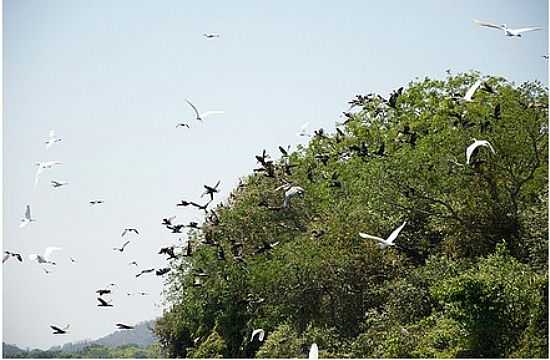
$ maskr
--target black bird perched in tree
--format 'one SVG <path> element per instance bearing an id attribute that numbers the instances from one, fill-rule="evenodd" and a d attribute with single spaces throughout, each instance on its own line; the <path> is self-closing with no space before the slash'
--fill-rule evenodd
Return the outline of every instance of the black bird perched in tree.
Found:
<path id="1" fill-rule="evenodd" d="M 150 273 L 156 270 L 153 268 L 150 269 L 142 270 L 138 275 L 137 273 L 136 278 L 142 275 L 143 274 L 148 273 Z"/>
<path id="2" fill-rule="evenodd" d="M 396 109 L 396 105 L 398 97 L 402 94 L 403 88 L 404 87 L 400 87 L 397 91 L 392 92 L 388 101 L 388 105 L 392 108 Z"/>
<path id="3" fill-rule="evenodd" d="M 174 225 L 168 225 L 167 228 L 173 231 L 171 232 L 173 233 L 181 233 L 182 229 L 186 226 L 183 224 L 178 224 Z"/>
<path id="4" fill-rule="evenodd" d="M 490 86 L 487 82 L 483 82 L 482 84 L 483 86 L 482 90 L 483 90 L 492 94 L 496 94 L 496 93 L 493 87 Z"/>
<path id="5" fill-rule="evenodd" d="M 71 326 L 68 324 L 62 329 L 56 326 L 52 325 L 50 325 L 50 327 L 53 331 L 54 330 L 53 334 L 66 334 L 68 329 Z"/>
<path id="6" fill-rule="evenodd" d="M 17 253 L 10 252 L 8 251 L 4 251 L 5 255 L 6 254 L 3 259 L 3 263 L 7 261 L 10 256 L 14 257 L 20 262 L 24 261 L 22 259 L 22 258 L 21 254 Z"/>
<path id="7" fill-rule="evenodd" d="M 172 225 L 172 221 L 176 218 L 176 216 L 172 216 L 167 218 L 162 219 L 162 225 Z"/>
<path id="8" fill-rule="evenodd" d="M 272 163 L 272 161 L 268 160 L 267 160 L 270 156 L 267 154 L 265 149 L 264 148 L 261 155 L 255 155 L 255 157 L 260 164 L 264 167 L 268 164 Z"/>
<path id="9" fill-rule="evenodd" d="M 174 246 L 170 246 L 172 247 L 167 247 L 161 248 L 158 254 L 164 254 L 168 255 L 167 261 L 168 260 L 173 259 L 177 259 L 177 257 L 174 252 Z"/>
<path id="10" fill-rule="evenodd" d="M 155 274 L 158 276 L 161 276 L 167 273 L 172 270 L 169 268 L 164 268 L 156 270 Z"/>
<path id="11" fill-rule="evenodd" d="M 219 191 L 218 186 L 220 185 L 221 181 L 220 179 L 216 184 L 216 185 L 212 187 L 207 185 L 203 185 L 205 189 L 205 192 L 201 195 L 201 199 L 204 195 L 210 195 L 211 202 L 212 200 L 213 202 L 214 193 L 218 193 Z"/>
<path id="12" fill-rule="evenodd" d="M 102 296 L 106 294 L 110 294 L 111 292 L 111 290 L 107 289 L 100 289 L 95 292 L 99 294 L 99 296 Z"/>
<path id="13" fill-rule="evenodd" d="M 385 144 L 382 142 L 379 148 L 374 154 L 375 154 L 382 157 L 383 155 L 384 157 L 385 148 Z"/>
<path id="14" fill-rule="evenodd" d="M 498 103 L 495 107 L 494 111 L 494 115 L 495 119 L 500 120 L 501 118 L 501 105 L 499 104 Z"/>
<path id="15" fill-rule="evenodd" d="M 122 233 L 121 236 L 122 237 L 123 237 L 129 232 L 133 232 L 138 235 L 139 235 L 139 233 L 137 229 L 133 228 L 125 228 Z"/>
<path id="16" fill-rule="evenodd" d="M 125 330 L 134 329 L 134 327 L 132 326 L 127 325 L 120 323 L 116 323 L 118 324 L 115 324 L 118 329 L 121 330 Z"/>
<path id="17" fill-rule="evenodd" d="M 217 259 L 221 261 L 225 260 L 225 254 L 223 248 L 220 246 L 218 246 L 217 251 Z"/>
<path id="18" fill-rule="evenodd" d="M 109 302 L 106 301 L 100 297 L 97 297 L 97 299 L 99 302 L 98 307 L 113 307 L 113 305 Z"/>
<path id="19" fill-rule="evenodd" d="M 122 253 L 127 245 L 131 242 L 130 241 L 126 241 L 122 246 L 121 248 L 113 248 L 113 250 L 116 250 L 121 252 Z"/>
<path id="20" fill-rule="evenodd" d="M 190 241 L 187 242 L 186 250 L 181 256 L 187 257 L 191 257 L 192 255 L 192 246 Z"/>
<path id="21" fill-rule="evenodd" d="M 346 137 L 342 130 L 338 128 L 336 128 L 336 132 L 337 132 L 335 137 L 335 141 L 338 143 L 342 142 L 345 138 Z"/>

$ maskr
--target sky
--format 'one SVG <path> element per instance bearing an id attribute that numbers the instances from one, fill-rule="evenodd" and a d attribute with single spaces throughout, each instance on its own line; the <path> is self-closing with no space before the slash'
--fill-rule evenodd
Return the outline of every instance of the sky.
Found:
<path id="1" fill-rule="evenodd" d="M 548 3 L 544 0 L 451 0 L 317 2 L 313 0 L 264 2 L 237 0 L 197 2 L 178 0 L 149 1 L 127 0 L 3 0 L 3 249 L 23 253 L 24 263 L 8 260 L 2 267 L 3 291 L 3 341 L 23 347 L 44 349 L 71 341 L 98 338 L 114 331 L 116 321 L 131 324 L 161 316 L 163 280 L 151 273 L 136 279 L 137 270 L 164 267 L 167 263 L 157 252 L 163 246 L 177 243 L 178 235 L 171 234 L 160 224 L 162 218 L 176 214 L 179 223 L 201 220 L 201 211 L 174 206 L 182 199 L 198 201 L 204 184 L 213 185 L 221 179 L 221 192 L 215 200 L 224 200 L 241 177 L 251 173 L 263 148 L 275 156 L 277 147 L 305 142 L 296 135 L 303 123 L 332 132 L 354 95 L 375 92 L 385 95 L 417 78 L 445 78 L 447 68 L 454 73 L 478 69 L 483 75 L 501 76 L 516 82 L 539 80 L 547 85 L 548 62 L 541 56 L 548 53 Z M 501 31 L 475 26 L 473 18 L 514 27 L 541 25 L 545 30 L 525 34 L 521 39 L 505 37 Z M 49 275 L 27 257 L 32 253 L 42 253 L 48 245 L 64 248 L 52 256 L 57 264 Z M 112 295 L 114 308 L 97 308 L 95 291 L 111 282 L 118 283 Z M 189 98 L 201 111 L 222 110 L 226 113 L 198 122 L 184 99 Z M 35 162 L 58 160 L 64 164 L 44 172 L 34 190 Z M 18 226 L 28 203 L 37 221 L 22 229 Z M 44 143 L 51 128 L 64 140 L 46 150 Z M 52 335 L 49 325 L 72 325 L 67 335 Z M 120 236 L 124 227 L 137 227 L 141 235 Z M 69 186 L 53 189 L 50 180 L 67 180 Z M 127 239 L 132 240 L 124 253 L 112 251 Z M 148 291 L 149 296 L 126 296 L 133 291 Z M 206 39 L 202 33 L 220 33 L 220 38 Z M 102 199 L 106 203 L 90 207 L 89 200 Z M 178 122 L 189 122 L 191 129 L 175 127 Z M 139 269 L 127 264 L 137 260 Z"/>

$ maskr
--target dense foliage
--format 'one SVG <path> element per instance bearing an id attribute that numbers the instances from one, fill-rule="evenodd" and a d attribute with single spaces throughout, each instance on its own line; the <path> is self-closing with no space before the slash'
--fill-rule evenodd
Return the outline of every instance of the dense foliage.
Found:
<path id="1" fill-rule="evenodd" d="M 351 103 L 353 110 L 333 135 L 318 129 L 308 144 L 243 179 L 227 201 L 208 214 L 200 230 L 191 230 L 189 237 L 194 249 L 193 256 L 176 259 L 165 291 L 170 308 L 157 323 L 155 330 L 165 357 L 305 357 L 312 341 L 318 343 L 321 357 L 548 357 L 548 240 L 547 187 L 548 177 L 547 90 L 535 81 L 517 86 L 501 78 L 487 77 L 471 102 L 461 97 L 480 76 L 476 72 L 451 76 L 443 81 L 428 79 L 412 82 L 386 100 L 377 95 L 357 96 Z M 359 238 L 359 231 L 384 237 L 404 221 L 408 221 L 393 247 L 380 249 L 374 240 Z M 281 208 L 285 182 L 304 188 L 304 196 L 291 199 L 289 208 Z M 497 152 L 493 155 L 488 148 L 479 148 L 467 165 L 464 151 L 475 139 L 488 140 Z M 267 331 L 264 342 L 250 338 L 253 328 Z M 197 280 L 196 271 L 208 274 Z"/>

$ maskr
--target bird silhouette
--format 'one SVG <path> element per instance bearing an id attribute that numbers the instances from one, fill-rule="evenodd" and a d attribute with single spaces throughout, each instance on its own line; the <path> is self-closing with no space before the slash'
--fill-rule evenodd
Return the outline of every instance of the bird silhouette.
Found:
<path id="1" fill-rule="evenodd" d="M 205 192 L 201 195 L 201 199 L 204 195 L 210 195 L 211 202 L 213 200 L 214 194 L 219 192 L 219 190 L 218 188 L 221 182 L 222 181 L 218 181 L 215 186 L 203 185 L 205 189 Z"/>
<path id="2" fill-rule="evenodd" d="M 126 325 L 122 323 L 115 323 L 116 327 L 120 330 L 125 330 L 134 329 L 134 326 Z"/>
<path id="3" fill-rule="evenodd" d="M 150 269 L 142 270 L 139 274 L 135 275 L 136 278 L 139 277 L 144 274 L 153 272 L 154 271 L 156 270 L 153 268 Z"/>
<path id="4" fill-rule="evenodd" d="M 129 240 L 127 241 L 123 244 L 121 248 L 114 248 L 112 249 L 118 251 L 122 253 L 127 245 L 131 242 Z"/>
<path id="5" fill-rule="evenodd" d="M 155 274 L 158 276 L 161 276 L 171 271 L 171 269 L 169 268 L 163 268 L 156 270 Z"/>
<path id="6" fill-rule="evenodd" d="M 70 325 L 69 324 L 64 327 L 65 328 L 60 328 L 54 325 L 50 325 L 50 328 L 55 331 L 53 333 L 54 335 L 61 334 L 66 334 L 68 329 L 69 329 Z"/>
<path id="7" fill-rule="evenodd" d="M 113 305 L 109 302 L 108 302 L 100 297 L 97 297 L 97 299 L 99 302 L 98 307 L 113 307 Z"/>
<path id="8" fill-rule="evenodd" d="M 133 228 L 125 228 L 122 233 L 121 236 L 122 237 L 123 237 L 129 232 L 133 232 L 138 235 L 139 235 L 139 231 L 137 229 Z"/>

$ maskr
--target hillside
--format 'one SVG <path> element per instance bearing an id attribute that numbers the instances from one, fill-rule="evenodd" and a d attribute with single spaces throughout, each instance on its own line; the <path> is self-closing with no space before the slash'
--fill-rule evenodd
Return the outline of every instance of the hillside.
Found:
<path id="1" fill-rule="evenodd" d="M 3 343 L 3 358 L 41 357 L 45 358 L 58 357 L 64 358 L 69 357 L 77 358 L 96 357 L 104 358 L 111 357 L 117 358 L 118 357 L 130 358 L 135 357 L 146 357 L 152 353 L 156 339 L 150 328 L 154 325 L 154 319 L 136 324 L 134 329 L 116 331 L 110 334 L 95 340 L 86 340 L 73 343 L 67 343 L 61 346 L 55 346 L 45 351 L 36 349 L 28 352 L 12 345 Z"/>
<path id="2" fill-rule="evenodd" d="M 189 230 L 193 255 L 173 261 L 167 291 L 171 307 L 155 325 L 164 357 L 305 357 L 311 342 L 319 344 L 320 357 L 547 357 L 548 353 L 548 227 L 548 137 L 547 90 L 536 82 L 517 85 L 500 78 L 486 76 L 470 102 L 462 99 L 469 87 L 481 77 L 476 73 L 449 75 L 445 80 L 426 79 L 412 82 L 385 98 L 375 94 L 359 95 L 349 102 L 352 107 L 334 133 L 319 128 L 311 137 L 309 144 L 286 154 L 259 154 L 257 170 L 245 177 L 225 202 L 210 210 L 200 230 Z M 266 340 L 249 339 L 253 329 L 265 329 Z M 394 242 L 382 247 L 378 237 L 385 239 L 395 230 Z M 466 156 L 466 150 L 477 140 L 488 141 Z"/>

